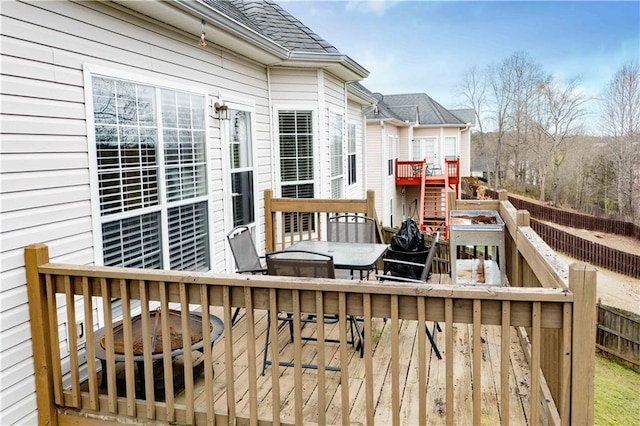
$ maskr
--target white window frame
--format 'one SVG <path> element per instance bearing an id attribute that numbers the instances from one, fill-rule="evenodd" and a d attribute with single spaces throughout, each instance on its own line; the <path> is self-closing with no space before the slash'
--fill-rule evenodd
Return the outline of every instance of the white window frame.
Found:
<path id="1" fill-rule="evenodd" d="M 340 112 L 329 111 L 329 130 L 330 176 L 331 198 L 339 199 L 344 198 L 345 177 L 345 152 L 344 123 L 344 114 Z M 334 169 L 334 160 L 339 160 L 339 166 L 337 170 Z M 339 127 L 333 124 L 336 124 L 334 120 L 339 120 Z M 339 193 L 333 191 L 337 189 Z"/>
<path id="2" fill-rule="evenodd" d="M 277 196 L 282 197 L 282 187 L 288 185 L 297 185 L 305 183 L 313 183 L 313 198 L 316 198 L 319 190 L 319 181 L 320 171 L 318 165 L 319 151 L 318 139 L 319 141 L 318 114 L 316 106 L 308 104 L 284 104 L 274 106 L 273 118 L 274 144 L 274 154 L 273 158 L 275 171 L 274 176 L 274 186 Z M 312 123 L 312 145 L 314 149 L 313 154 L 313 179 L 308 181 L 288 181 L 283 185 L 281 165 L 280 148 L 280 139 L 279 114 L 284 111 L 310 112 Z"/>
<path id="3" fill-rule="evenodd" d="M 395 171 L 394 168 L 394 161 L 397 157 L 397 147 L 399 138 L 395 135 L 388 135 L 387 140 L 387 172 L 388 176 L 393 176 Z"/>
<path id="4" fill-rule="evenodd" d="M 457 136 L 444 136 L 444 158 L 451 157 L 457 157 L 458 155 L 458 140 Z M 453 147 L 453 153 L 450 152 L 450 147 Z"/>
<path id="5" fill-rule="evenodd" d="M 209 120 L 207 111 L 208 97 L 207 89 L 202 86 L 190 85 L 159 78 L 151 74 L 144 75 L 92 64 L 83 64 L 86 117 L 89 159 L 94 255 L 95 265 L 104 265 L 103 240 L 102 227 L 103 223 L 139 216 L 151 212 L 159 211 L 161 215 L 160 236 L 162 248 L 162 267 L 166 270 L 170 269 L 169 237 L 169 230 L 168 209 L 186 205 L 195 205 L 202 202 L 207 203 L 207 225 L 209 230 L 208 241 L 209 268 L 214 264 L 213 253 L 213 222 L 210 208 L 212 199 L 209 178 L 210 160 L 207 145 L 209 138 Z M 98 177 L 98 161 L 93 104 L 93 88 L 92 79 L 95 75 L 111 79 L 126 81 L 146 86 L 152 86 L 158 94 L 161 88 L 204 97 L 204 131 L 205 149 L 204 153 L 206 194 L 198 197 L 167 203 L 166 192 L 164 150 L 164 142 L 162 132 L 161 109 L 157 110 L 158 145 L 157 152 L 159 204 L 153 207 L 140 209 L 133 213 L 123 212 L 102 217 L 100 207 L 100 183 Z M 161 103 L 161 99 L 156 96 L 156 104 Z"/>
<path id="6" fill-rule="evenodd" d="M 358 183 L 358 169 L 357 162 L 358 164 L 357 149 L 357 123 L 351 122 L 347 124 L 347 175 L 348 185 L 354 185 Z"/>
<path id="7" fill-rule="evenodd" d="M 259 199 L 258 180 L 258 172 L 257 141 L 255 105 L 250 103 L 244 103 L 241 101 L 224 101 L 220 98 L 219 102 L 225 103 L 229 110 L 233 110 L 242 111 L 250 114 L 251 138 L 251 156 L 252 166 L 240 168 L 236 170 L 231 167 L 231 161 L 229 149 L 230 145 L 229 135 L 230 127 L 234 124 L 229 120 L 221 121 L 221 140 L 223 148 L 222 153 L 222 158 L 224 165 L 224 171 L 223 188 L 225 194 L 232 194 L 232 173 L 252 170 L 253 172 L 253 208 L 254 221 L 249 223 L 243 224 L 249 228 L 254 236 L 258 234 L 260 230 L 258 225 L 259 211 L 257 199 Z M 233 205 L 225 203 L 225 219 L 226 229 L 232 229 L 234 226 Z"/>

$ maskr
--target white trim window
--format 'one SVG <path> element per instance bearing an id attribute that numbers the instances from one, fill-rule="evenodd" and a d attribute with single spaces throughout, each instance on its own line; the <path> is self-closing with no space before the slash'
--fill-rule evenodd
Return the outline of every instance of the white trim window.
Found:
<path id="1" fill-rule="evenodd" d="M 331 166 L 331 198 L 335 199 L 339 199 L 343 198 L 344 178 L 344 151 L 343 128 L 343 115 L 335 113 L 330 113 L 330 132 Z"/>
<path id="2" fill-rule="evenodd" d="M 457 137 L 453 136 L 445 136 L 444 139 L 444 150 L 445 158 L 454 158 L 458 155 L 457 152 Z"/>
<path id="3" fill-rule="evenodd" d="M 229 159 L 233 226 L 246 225 L 252 225 L 255 221 L 253 145 L 251 123 L 251 112 L 245 111 L 230 109 L 229 114 L 230 119 L 227 128 L 227 137 L 229 148 Z"/>
<path id="4" fill-rule="evenodd" d="M 388 145 L 387 149 L 388 161 L 387 159 L 388 167 L 388 176 L 394 176 L 394 161 L 397 156 L 396 151 L 397 153 L 397 147 L 396 149 L 398 137 L 397 136 L 389 135 L 388 138 Z"/>
<path id="5" fill-rule="evenodd" d="M 281 186 L 281 196 L 291 198 L 314 198 L 314 156 L 312 111 L 283 110 L 278 112 L 279 150 Z"/>
<path id="6" fill-rule="evenodd" d="M 347 131 L 348 141 L 347 146 L 348 184 L 352 185 L 357 183 L 357 163 L 356 140 L 356 124 L 349 122 Z"/>
<path id="7" fill-rule="evenodd" d="M 423 150 L 423 146 L 424 140 L 422 139 L 413 139 L 411 142 L 411 161 L 421 161 L 424 159 Z"/>
<path id="8" fill-rule="evenodd" d="M 206 143 L 205 95 L 192 93 L 99 75 L 91 75 L 91 85 L 93 130 L 95 135 L 96 183 L 99 205 L 102 260 L 104 265 L 128 267 L 157 268 L 184 270 L 210 270 L 210 264 Z"/>

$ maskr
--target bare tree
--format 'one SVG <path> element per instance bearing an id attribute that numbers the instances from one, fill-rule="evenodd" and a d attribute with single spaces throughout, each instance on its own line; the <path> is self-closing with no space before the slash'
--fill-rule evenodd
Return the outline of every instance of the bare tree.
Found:
<path id="1" fill-rule="evenodd" d="M 524 189 L 528 165 L 529 155 L 532 146 L 531 133 L 531 117 L 532 109 L 536 103 L 539 84 L 549 78 L 543 74 L 542 67 L 524 52 L 515 52 L 505 63 L 510 69 L 510 77 L 512 81 L 511 88 L 513 92 L 511 96 L 513 100 L 509 114 L 513 130 L 509 138 L 505 141 L 508 149 L 513 172 L 515 189 L 520 191 Z"/>
<path id="2" fill-rule="evenodd" d="M 601 117 L 603 131 L 611 138 L 607 145 L 609 149 L 616 167 L 616 175 L 618 206 L 621 216 L 632 221 L 638 221 L 640 217 L 640 77 L 640 67 L 637 61 L 630 61 L 622 66 L 609 83 L 604 92 L 603 97 Z"/>
<path id="3" fill-rule="evenodd" d="M 552 179 L 551 196 L 553 204 L 558 204 L 558 199 L 560 179 L 560 168 L 567 154 L 569 146 L 576 136 L 582 129 L 582 119 L 585 114 L 584 104 L 587 100 L 578 91 L 580 81 L 579 78 L 574 78 L 565 85 L 553 79 L 539 85 L 539 91 L 542 104 L 541 112 L 537 124 L 539 130 L 546 135 L 546 140 L 548 148 L 548 157 L 551 167 Z"/>
<path id="4" fill-rule="evenodd" d="M 494 188 L 498 190 L 501 186 L 501 178 L 500 173 L 502 169 L 501 164 L 508 164 L 508 158 L 505 162 L 503 158 L 505 141 L 508 137 L 509 133 L 512 129 L 513 123 L 510 113 L 514 100 L 514 87 L 515 83 L 514 68 L 512 65 L 513 57 L 506 59 L 499 64 L 489 66 L 487 70 L 487 79 L 490 99 L 489 103 L 490 107 L 490 119 L 495 123 L 495 150 L 494 173 Z"/>

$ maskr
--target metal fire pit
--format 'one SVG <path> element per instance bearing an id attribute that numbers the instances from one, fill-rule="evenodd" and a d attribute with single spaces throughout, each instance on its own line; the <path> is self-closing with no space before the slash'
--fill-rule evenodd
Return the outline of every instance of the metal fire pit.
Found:
<path id="1" fill-rule="evenodd" d="M 193 366 L 194 378 L 198 377 L 204 370 L 204 364 L 198 352 L 203 353 L 204 341 L 212 345 L 221 336 L 223 329 L 223 324 L 219 317 L 209 315 L 209 323 L 210 339 L 203 339 L 202 328 L 202 314 L 194 312 L 188 312 L 188 327 L 191 340 L 191 344 L 188 350 L 195 353 Z M 161 361 L 164 357 L 163 350 L 162 313 L 158 310 L 149 312 L 149 322 L 152 353 L 151 358 L 154 364 L 154 385 L 156 396 L 164 397 L 164 379 L 163 366 Z M 133 360 L 137 369 L 136 378 L 136 396 L 144 398 L 144 366 L 142 320 L 142 314 L 132 317 L 131 326 L 133 342 L 132 346 Z M 171 359 L 175 360 L 184 354 L 182 320 L 182 312 L 177 310 L 168 310 L 169 334 L 171 345 Z M 113 353 L 116 364 L 116 371 L 118 371 L 118 364 L 125 362 L 125 351 L 124 326 L 122 320 L 112 324 L 114 343 Z M 101 387 L 106 387 L 107 367 L 105 328 L 95 331 L 95 345 L 96 357 L 101 361 L 102 369 L 102 376 Z M 184 384 L 184 368 L 174 368 L 174 388 Z M 117 383 L 119 388 L 124 388 L 124 377 L 121 380 L 117 374 L 115 378 L 123 383 Z"/>
<path id="2" fill-rule="evenodd" d="M 503 285 L 506 281 L 504 238 L 504 223 L 497 211 L 489 210 L 480 210 L 470 211 L 452 210 L 450 214 L 449 228 L 451 273 L 451 279 L 454 284 Z M 481 246 L 492 247 L 492 260 L 458 260 L 457 255 L 459 246 Z M 495 256 L 497 250 L 497 263 Z"/>

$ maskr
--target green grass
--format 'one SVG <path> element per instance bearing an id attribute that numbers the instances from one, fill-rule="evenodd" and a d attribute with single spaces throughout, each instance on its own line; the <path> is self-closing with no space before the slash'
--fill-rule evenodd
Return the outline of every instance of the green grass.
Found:
<path id="1" fill-rule="evenodd" d="M 595 425 L 640 425 L 640 374 L 626 367 L 615 361 L 596 354 L 595 375 Z"/>

